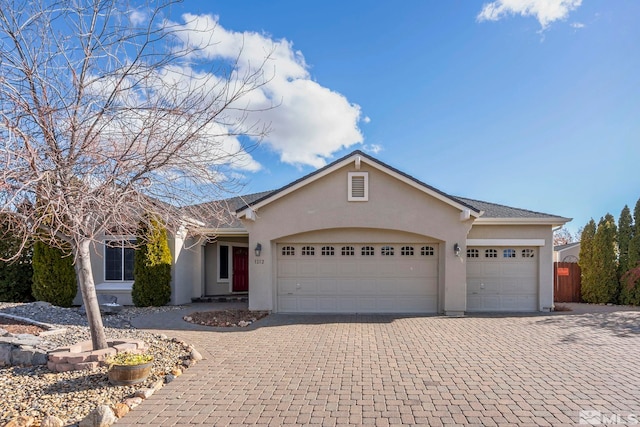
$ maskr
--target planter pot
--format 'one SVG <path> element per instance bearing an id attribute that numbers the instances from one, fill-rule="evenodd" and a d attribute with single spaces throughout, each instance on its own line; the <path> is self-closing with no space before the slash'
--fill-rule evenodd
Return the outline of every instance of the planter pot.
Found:
<path id="1" fill-rule="evenodd" d="M 108 378 L 110 383 L 117 386 L 137 384 L 146 380 L 150 373 L 153 365 L 153 361 L 147 363 L 138 365 L 112 365 L 108 372 Z"/>

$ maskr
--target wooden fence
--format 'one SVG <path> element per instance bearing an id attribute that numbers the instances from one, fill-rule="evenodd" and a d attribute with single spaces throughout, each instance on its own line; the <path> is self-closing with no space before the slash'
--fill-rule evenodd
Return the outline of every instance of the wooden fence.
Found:
<path id="1" fill-rule="evenodd" d="M 554 262 L 554 302 L 581 302 L 581 271 L 579 265 L 576 263 L 560 262 Z"/>

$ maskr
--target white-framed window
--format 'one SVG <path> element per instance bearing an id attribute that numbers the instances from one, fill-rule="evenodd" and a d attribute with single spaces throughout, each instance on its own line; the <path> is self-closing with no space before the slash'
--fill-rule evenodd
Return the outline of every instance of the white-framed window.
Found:
<path id="1" fill-rule="evenodd" d="M 434 248 L 431 246 L 425 246 L 421 247 L 421 256 L 433 256 L 435 252 L 434 253 Z"/>
<path id="2" fill-rule="evenodd" d="M 495 249 L 485 249 L 485 258 L 497 258 L 497 250 Z"/>
<path id="3" fill-rule="evenodd" d="M 321 255 L 324 256 L 334 256 L 335 254 L 335 248 L 332 246 L 323 246 L 321 249 Z"/>
<path id="4" fill-rule="evenodd" d="M 230 279 L 230 274 L 231 250 L 230 245 L 218 243 L 218 282 L 228 282 Z"/>
<path id="5" fill-rule="evenodd" d="M 479 258 L 479 250 L 474 248 L 470 249 L 467 249 L 467 258 Z"/>
<path id="6" fill-rule="evenodd" d="M 104 266 L 105 276 L 105 281 L 133 281 L 135 277 L 133 273 L 134 269 L 135 251 L 133 247 L 135 240 L 130 240 L 125 245 L 126 240 L 105 240 Z"/>
<path id="7" fill-rule="evenodd" d="M 301 250 L 301 255 L 304 256 L 314 256 L 315 254 L 315 247 L 311 246 L 303 246 Z"/>
<path id="8" fill-rule="evenodd" d="M 343 246 L 341 249 L 341 255 L 344 256 L 353 256 L 355 255 L 355 251 L 353 246 Z"/>
<path id="9" fill-rule="evenodd" d="M 381 249 L 381 255 L 386 256 L 393 256 L 394 254 L 394 247 L 390 246 L 386 245 L 388 246 L 383 246 Z"/>
<path id="10" fill-rule="evenodd" d="M 515 258 L 516 256 L 516 250 L 511 248 L 507 248 L 509 249 L 503 249 L 503 258 Z"/>
<path id="11" fill-rule="evenodd" d="M 282 249 L 282 255 L 285 256 L 295 256 L 295 248 L 292 246 L 284 246 Z"/>
<path id="12" fill-rule="evenodd" d="M 348 172 L 348 201 L 368 201 L 368 172 Z"/>
<path id="13" fill-rule="evenodd" d="M 402 247 L 401 248 L 401 256 L 413 256 L 414 254 L 414 247 L 412 246 L 404 246 Z"/>
<path id="14" fill-rule="evenodd" d="M 365 246 L 361 247 L 361 255 L 364 256 L 371 256 L 375 255 L 375 248 L 372 246 Z"/>
<path id="15" fill-rule="evenodd" d="M 526 248 L 528 249 L 522 249 L 522 251 L 521 253 L 523 258 L 533 258 L 535 255 L 535 251 L 534 249 L 530 249 Z"/>

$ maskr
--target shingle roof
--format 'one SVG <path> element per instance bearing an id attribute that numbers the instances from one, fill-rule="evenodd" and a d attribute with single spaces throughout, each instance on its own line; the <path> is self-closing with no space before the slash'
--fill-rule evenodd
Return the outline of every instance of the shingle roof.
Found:
<path id="1" fill-rule="evenodd" d="M 475 207 L 477 209 L 485 212 L 480 218 L 557 218 L 559 216 L 550 214 L 512 207 L 489 202 L 459 197 L 455 198 Z"/>
<path id="2" fill-rule="evenodd" d="M 182 212 L 205 223 L 206 228 L 222 229 L 220 228 L 243 228 L 242 223 L 236 218 L 234 214 L 238 208 L 245 206 L 272 193 L 274 191 L 266 191 L 264 192 L 254 193 L 246 195 L 237 196 L 230 198 L 187 207 Z"/>
<path id="3" fill-rule="evenodd" d="M 273 196 L 291 187 L 316 175 L 354 155 L 359 155 L 404 177 L 463 206 L 467 207 L 477 212 L 484 212 L 481 218 L 538 219 L 545 219 L 558 218 L 558 216 L 484 201 L 449 195 L 423 182 L 368 155 L 360 150 L 356 150 L 324 167 L 313 172 L 276 190 L 249 194 L 188 207 L 184 210 L 192 217 L 205 222 L 207 228 L 243 228 L 242 224 L 233 214 Z M 219 214 L 211 216 L 214 211 Z"/>
<path id="4" fill-rule="evenodd" d="M 486 202 L 479 200 L 468 199 L 465 197 L 457 197 L 457 199 L 476 207 L 479 210 L 484 211 L 484 214 L 479 218 L 558 218 L 558 215 L 554 215 L 541 212 L 531 211 L 527 209 L 514 208 L 510 206 L 500 205 L 496 203 Z"/>

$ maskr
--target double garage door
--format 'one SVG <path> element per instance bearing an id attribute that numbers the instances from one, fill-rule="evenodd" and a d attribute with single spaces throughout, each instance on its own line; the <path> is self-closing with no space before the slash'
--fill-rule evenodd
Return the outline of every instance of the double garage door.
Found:
<path id="1" fill-rule="evenodd" d="M 467 247 L 467 310 L 471 312 L 490 311 L 511 311 L 515 312 L 538 311 L 538 252 L 536 248 L 486 247 Z"/>
<path id="2" fill-rule="evenodd" d="M 285 243 L 277 245 L 277 299 L 279 312 L 332 313 L 436 313 L 438 308 L 438 245 L 427 243 L 383 243 L 385 244 L 348 243 Z"/>

